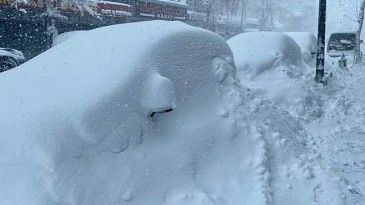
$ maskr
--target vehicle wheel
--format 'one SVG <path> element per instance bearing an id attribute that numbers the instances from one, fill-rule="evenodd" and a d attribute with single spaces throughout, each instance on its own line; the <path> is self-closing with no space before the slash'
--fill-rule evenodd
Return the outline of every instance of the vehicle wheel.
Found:
<path id="1" fill-rule="evenodd" d="M 4 60 L 0 60 L 0 72 L 4 72 L 5 71 L 13 68 L 17 66 L 16 62 L 14 60 L 10 59 L 2 59 Z"/>

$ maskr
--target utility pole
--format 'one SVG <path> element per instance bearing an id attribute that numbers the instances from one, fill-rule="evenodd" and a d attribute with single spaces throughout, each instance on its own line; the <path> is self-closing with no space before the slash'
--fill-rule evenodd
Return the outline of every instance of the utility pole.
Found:
<path id="1" fill-rule="evenodd" d="M 241 16 L 240 28 L 240 32 L 243 32 L 243 26 L 245 11 L 245 2 L 243 1 L 242 3 Z"/>
<path id="2" fill-rule="evenodd" d="M 318 34 L 317 47 L 316 68 L 316 74 L 315 79 L 317 83 L 324 83 L 324 72 L 325 52 L 325 41 L 326 21 L 326 0 L 320 0 L 319 3 L 319 7 L 318 28 Z"/>
<path id="3" fill-rule="evenodd" d="M 42 0 L 43 4 L 43 14 L 42 14 L 44 21 L 43 20 L 44 27 L 44 31 L 46 34 L 45 42 L 46 46 L 46 50 L 50 48 L 51 46 L 50 36 L 48 32 L 49 22 L 48 9 L 47 0 Z"/>

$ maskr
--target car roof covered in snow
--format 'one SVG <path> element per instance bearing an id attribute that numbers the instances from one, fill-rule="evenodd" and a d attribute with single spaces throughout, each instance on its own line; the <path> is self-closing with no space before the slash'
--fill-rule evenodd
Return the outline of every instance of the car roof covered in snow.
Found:
<path id="1" fill-rule="evenodd" d="M 1 155 L 0 164 L 12 163 L 12 167 L 0 165 L 0 175 L 7 179 L 0 187 L 0 197 L 4 204 L 45 204 L 53 204 L 49 200 L 51 190 L 47 189 L 47 183 L 39 180 L 51 175 L 60 164 L 68 163 L 79 157 L 80 162 L 65 167 L 60 171 L 66 172 L 75 169 L 84 169 L 83 175 L 62 173 L 57 174 L 59 180 L 52 189 L 56 189 L 62 200 L 72 203 L 63 197 L 75 185 L 90 184 L 96 176 L 89 168 L 79 165 L 92 160 L 97 160 L 89 166 L 105 174 L 99 177 L 106 187 L 116 180 L 124 180 L 129 171 L 122 172 L 130 166 L 145 166 L 139 174 L 143 178 L 145 169 L 157 170 L 162 164 L 151 163 L 154 157 L 139 161 L 132 159 L 139 153 L 138 149 L 130 152 L 134 153 L 127 158 L 123 155 L 118 155 L 125 165 L 116 167 L 111 163 L 113 159 L 98 161 L 102 158 L 92 156 L 101 152 L 120 153 L 134 144 L 140 143 L 142 132 L 151 132 L 148 128 L 141 132 L 141 126 L 147 121 L 149 109 L 174 109 L 164 123 L 173 124 L 167 128 L 178 128 L 182 122 L 191 122 L 189 113 L 204 111 L 205 115 L 217 115 L 207 108 L 218 103 L 221 95 L 219 91 L 220 85 L 228 73 L 234 74 L 234 70 L 227 70 L 221 62 L 233 65 L 233 57 L 230 49 L 223 38 L 214 33 L 179 22 L 151 21 L 147 22 L 109 26 L 85 32 L 63 42 L 15 69 L 6 72 L 0 76 L 0 95 L 2 99 L 0 109 L 2 132 L 0 139 L 5 146 L 0 151 Z M 92 194 L 104 192 L 103 186 L 91 186 L 90 191 L 81 190 L 70 193 L 76 201 L 79 196 L 87 204 L 104 204 L 105 196 Z M 148 202 L 157 194 L 167 194 L 158 188 L 151 189 L 138 200 L 143 200 L 146 194 Z M 17 167 L 17 173 L 28 174 L 24 179 L 13 173 L 13 167 Z M 136 179 L 137 189 L 141 191 L 146 181 L 141 183 Z M 119 176 L 110 177 L 105 167 Z M 170 182 L 177 173 L 171 172 L 172 176 L 168 175 Z M 18 183 L 22 185 L 14 187 L 8 183 Z M 118 196 L 112 196 L 110 200 L 118 200 Z M 167 131 L 166 129 L 158 128 L 153 130 Z M 127 190 L 125 201 L 130 197 Z M 137 200 L 136 204 L 147 204 Z M 180 117 L 185 121 L 175 121 Z M 119 183 L 123 187 L 129 184 Z"/>
<path id="2" fill-rule="evenodd" d="M 248 75 L 254 76 L 258 75 L 266 70 L 271 68 L 274 63 L 278 60 L 294 65 L 298 66 L 302 66 L 302 61 L 301 50 L 297 43 L 291 38 L 287 35 L 282 33 L 274 32 L 249 32 L 247 33 L 243 33 L 233 37 L 227 41 L 233 52 L 237 68 L 240 72 L 244 71 Z"/>

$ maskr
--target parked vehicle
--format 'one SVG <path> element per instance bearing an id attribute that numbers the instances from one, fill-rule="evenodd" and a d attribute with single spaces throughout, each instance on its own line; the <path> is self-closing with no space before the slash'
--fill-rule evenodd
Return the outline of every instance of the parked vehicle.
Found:
<path id="1" fill-rule="evenodd" d="M 0 72 L 2 72 L 13 68 L 19 65 L 25 61 L 25 58 L 22 52 L 18 50 L 9 48 L 0 48 Z"/>
<path id="2" fill-rule="evenodd" d="M 343 55 L 347 56 L 350 55 L 354 55 L 355 53 L 355 49 L 357 37 L 355 32 L 346 32 L 344 33 L 332 33 L 328 41 L 327 50 L 327 54 L 331 57 L 339 57 Z"/>
<path id="3" fill-rule="evenodd" d="M 56 196 L 72 195 L 69 197 L 60 197 L 59 204 L 72 204 L 74 199 L 86 199 L 81 203 L 91 205 L 112 204 L 120 198 L 118 194 L 113 192 L 105 200 L 105 195 L 99 193 L 106 189 L 114 190 L 112 183 L 118 177 L 121 190 L 128 189 L 129 184 L 125 183 L 119 167 L 143 167 L 131 175 L 132 182 L 142 200 L 133 204 L 165 204 L 164 196 L 172 188 L 181 186 L 180 178 L 188 175 L 191 179 L 195 175 L 190 168 L 179 171 L 166 172 L 159 168 L 171 163 L 170 167 L 178 167 L 181 161 L 176 159 L 175 155 L 184 155 L 184 164 L 194 166 L 196 159 L 191 153 L 212 149 L 212 145 L 206 142 L 219 140 L 224 136 L 234 139 L 229 116 L 223 118 L 218 111 L 234 106 L 225 98 L 225 93 L 217 89 L 230 89 L 235 74 L 232 52 L 224 40 L 211 32 L 186 25 L 180 22 L 149 21 L 98 28 L 74 37 L 41 54 L 8 75 L 0 75 L 0 117 L 1 132 L 0 137 L 0 178 L 14 170 L 14 165 L 20 157 L 7 150 L 11 149 L 35 160 L 25 165 L 19 163 L 22 174 L 44 162 L 56 171 L 57 177 L 52 178 L 50 189 L 55 190 Z M 31 190 L 32 197 L 28 204 L 43 204 L 51 195 L 45 192 L 47 184 L 35 186 L 40 180 L 36 177 L 45 178 L 49 174 L 40 169 L 32 169 L 32 173 L 27 175 L 27 179 L 19 182 L 19 186 L 2 186 L 19 178 L 19 174 L 13 174 L 0 182 L 0 204 L 18 204 L 18 198 L 25 198 L 26 190 Z M 245 149 L 228 149 L 220 143 L 216 143 L 219 147 L 214 149 L 214 154 L 201 153 L 211 160 L 205 162 L 204 171 L 216 164 L 216 155 L 221 155 L 223 150 L 228 150 L 223 155 L 234 156 L 243 155 Z M 163 188 L 154 193 L 155 186 L 146 188 L 144 178 L 146 168 L 151 170 L 149 177 L 165 184 Z M 132 156 L 150 152 L 154 152 L 143 159 L 135 160 Z M 166 158 L 166 152 L 158 152 L 163 148 L 177 153 Z M 86 192 L 73 192 L 84 188 L 88 187 Z M 153 192 L 146 199 L 143 192 Z M 108 157 L 103 159 L 97 156 L 103 156 L 105 152 Z M 98 186 L 92 185 L 94 181 L 99 182 Z M 68 166 L 58 166 L 66 162 Z M 244 111 L 246 107 L 238 105 Z M 196 147 L 197 142 L 204 142 Z M 25 79 L 18 82 L 14 79 Z M 74 131 L 78 125 L 80 130 Z M 166 139 L 174 139 L 167 143 Z M 40 155 L 46 157 L 39 160 Z M 5 152 L 2 145 L 6 145 Z"/>
<path id="4" fill-rule="evenodd" d="M 303 61 L 306 63 L 314 63 L 316 57 L 317 47 L 317 40 L 316 36 L 312 33 L 308 32 L 285 32 L 285 34 L 289 35 L 299 46 L 301 49 Z"/>

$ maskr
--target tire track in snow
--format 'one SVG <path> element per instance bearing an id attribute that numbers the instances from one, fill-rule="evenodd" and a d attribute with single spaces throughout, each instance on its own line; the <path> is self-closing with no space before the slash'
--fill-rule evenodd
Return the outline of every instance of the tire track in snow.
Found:
<path id="1" fill-rule="evenodd" d="M 239 83 L 233 83 L 233 88 L 231 87 L 227 93 L 226 93 L 229 100 L 230 98 L 229 107 L 229 112 L 232 119 L 235 131 L 235 137 L 245 137 L 246 143 L 250 145 L 244 148 L 246 149 L 250 149 L 252 156 L 247 168 L 252 175 L 253 175 L 251 184 L 254 184 L 254 187 L 249 187 L 254 190 L 255 190 L 256 194 L 260 194 L 258 198 L 254 199 L 256 202 L 254 205 L 273 205 L 272 189 L 271 180 L 272 182 L 271 173 L 270 152 L 263 133 L 260 131 L 263 129 L 255 125 L 256 117 L 250 118 L 258 112 L 258 105 L 261 101 L 252 103 L 253 97 L 249 90 L 246 90 L 239 85 Z M 246 122 L 254 122 L 249 124 Z M 252 202 L 248 205 L 253 205 Z"/>
<path id="2" fill-rule="evenodd" d="M 222 111 L 222 116 L 229 116 L 235 131 L 234 137 L 240 137 L 244 139 L 244 145 L 243 149 L 248 149 L 244 152 L 250 154 L 247 164 L 244 169 L 248 173 L 244 173 L 246 182 L 250 193 L 254 193 L 255 197 L 243 192 L 248 198 L 246 202 L 242 202 L 243 205 L 247 204 L 252 205 L 281 205 L 289 199 L 294 203 L 297 196 L 301 195 L 304 190 L 305 194 L 305 199 L 296 204 L 303 205 L 310 204 L 314 201 L 306 198 L 308 196 L 313 197 L 316 184 L 309 182 L 314 176 L 312 169 L 305 155 L 310 155 L 306 140 L 307 134 L 303 126 L 293 117 L 289 113 L 277 108 L 270 102 L 263 100 L 248 89 L 244 88 L 234 76 L 232 81 L 229 82 L 230 85 L 221 90 L 222 94 L 227 101 L 227 111 Z M 306 188 L 306 183 L 311 185 L 312 189 Z M 288 196 L 294 193 L 294 197 Z M 287 171 L 282 172 L 287 167 Z M 321 189 L 317 185 L 317 190 Z"/>
<path id="3" fill-rule="evenodd" d="M 265 203 L 266 205 L 270 205 L 274 204 L 273 200 L 272 177 L 272 161 L 270 153 L 271 153 L 270 146 L 266 139 L 264 133 L 263 135 L 262 130 L 255 128 L 254 132 L 256 132 L 255 135 L 257 137 L 257 141 L 258 147 L 257 146 L 258 154 L 258 158 L 261 159 L 257 168 L 257 174 L 258 174 L 261 181 L 263 182 L 262 187 L 262 192 L 264 193 L 265 199 Z"/>

